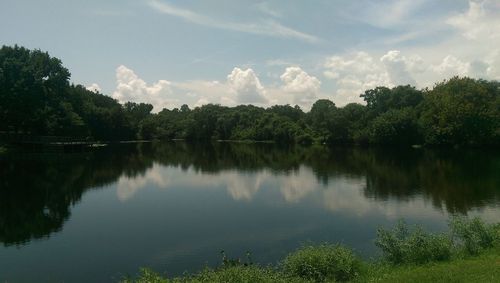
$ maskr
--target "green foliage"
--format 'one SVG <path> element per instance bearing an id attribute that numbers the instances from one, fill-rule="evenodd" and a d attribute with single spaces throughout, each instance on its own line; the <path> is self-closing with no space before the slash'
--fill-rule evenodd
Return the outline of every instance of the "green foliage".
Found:
<path id="1" fill-rule="evenodd" d="M 370 141 L 375 144 L 401 144 L 405 145 L 412 144 L 419 144 L 421 141 L 415 117 L 414 111 L 409 108 L 405 108 L 401 109 L 392 109 L 376 117 L 370 125 Z"/>
<path id="2" fill-rule="evenodd" d="M 255 266 L 243 266 L 233 266 L 221 269 L 206 269 L 199 273 L 191 277 L 174 279 L 173 282 L 243 282 L 247 283 L 260 282 L 266 282 L 270 283 L 277 282 L 308 282 L 300 278 L 293 277 L 270 268 L 266 268 Z"/>
<path id="3" fill-rule="evenodd" d="M 497 226 L 484 223 L 480 218 L 476 217 L 472 219 L 456 216 L 450 220 L 450 226 L 454 237 L 458 240 L 458 244 L 470 255 L 476 255 L 486 249 L 493 247 L 494 243 L 499 237 Z"/>
<path id="4" fill-rule="evenodd" d="M 450 259 L 452 252 L 452 241 L 447 235 L 441 234 L 434 234 L 425 232 L 418 226 L 411 231 L 408 226 L 404 221 L 400 221 L 392 231 L 383 229 L 378 229 L 375 244 L 381 249 L 386 260 L 394 264 L 420 264 L 435 261 L 441 261 Z"/>
<path id="5" fill-rule="evenodd" d="M 422 92 L 409 85 L 405 86 L 400 86 L 390 89 L 386 87 L 379 87 L 365 91 L 361 96 L 367 104 L 368 109 L 372 115 L 378 115 L 392 109 L 413 108 L 419 105 L 423 99 Z"/>
<path id="6" fill-rule="evenodd" d="M 90 91 L 79 85 L 69 85 L 70 73 L 59 60 L 39 50 L 30 50 L 17 46 L 12 47 L 4 46 L 0 50 L 0 132 L 14 132 L 32 135 L 70 136 L 101 140 L 158 139 L 273 141 L 279 143 L 365 144 L 400 145 L 426 144 L 431 145 L 460 145 L 481 146 L 500 145 L 500 82 L 455 77 L 437 84 L 433 89 L 418 90 L 413 86 L 377 87 L 366 91 L 361 95 L 367 106 L 352 103 L 340 108 L 328 99 L 318 99 L 307 114 L 299 106 L 276 105 L 266 109 L 250 105 L 232 107 L 210 104 L 191 109 L 186 105 L 170 110 L 165 108 L 157 114 L 152 113 L 153 106 L 149 104 L 128 102 L 123 105 L 108 96 Z"/>
<path id="7" fill-rule="evenodd" d="M 500 83 L 495 81 L 475 80 L 476 79 L 455 77 L 447 81 L 437 84 L 432 90 L 425 93 L 420 122 L 426 143 L 430 144 L 443 145 L 449 144 L 454 145 L 473 145 L 498 144 L 500 136 Z"/>
<path id="8" fill-rule="evenodd" d="M 361 266 L 360 261 L 350 249 L 340 245 L 334 245 L 325 244 L 317 246 L 305 246 L 290 254 L 285 258 L 282 264 L 285 273 L 318 282 L 331 281 L 347 281 L 352 279 L 358 275 Z"/>
<path id="9" fill-rule="evenodd" d="M 189 283 L 214 282 L 231 282 L 252 283 L 256 282 L 271 283 L 277 282 L 278 283 L 302 283 L 311 282 L 301 278 L 291 277 L 285 274 L 270 268 L 254 266 L 233 266 L 221 269 L 214 269 L 206 268 L 200 272 L 192 275 L 169 279 L 158 274 L 148 269 L 141 269 L 140 273 L 137 278 L 126 278 L 121 281 L 125 283 L 178 283 L 184 282 Z"/>
<path id="10" fill-rule="evenodd" d="M 138 278 L 134 279 L 129 277 L 123 279 L 121 282 L 126 283 L 135 283 L 133 282 L 140 283 L 164 283 L 173 282 L 165 277 L 163 277 L 159 274 L 147 268 L 141 268 L 139 273 Z"/>

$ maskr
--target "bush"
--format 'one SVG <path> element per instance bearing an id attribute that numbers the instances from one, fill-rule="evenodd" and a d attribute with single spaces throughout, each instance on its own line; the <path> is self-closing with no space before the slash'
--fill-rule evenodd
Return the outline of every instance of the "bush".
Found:
<path id="1" fill-rule="evenodd" d="M 447 260 L 451 257 L 452 249 L 452 242 L 450 238 L 444 234 L 434 234 L 423 231 L 421 227 L 417 226 L 411 232 L 408 226 L 404 221 L 400 221 L 392 231 L 383 229 L 378 229 L 375 244 L 381 249 L 386 260 L 394 264 L 408 264 L 406 263 L 420 264 L 435 261 L 442 261 Z"/>
<path id="2" fill-rule="evenodd" d="M 168 279 L 164 278 L 150 269 L 146 268 L 141 268 L 139 275 L 137 279 L 127 278 L 125 278 L 120 282 L 125 283 L 166 283 L 170 282 Z"/>
<path id="3" fill-rule="evenodd" d="M 264 268 L 256 266 L 246 266 L 240 265 L 238 266 L 234 266 L 218 269 L 207 269 L 189 278 L 180 278 L 173 282 L 246 282 L 250 283 L 257 282 L 270 282 L 268 283 L 280 282 L 284 283 L 291 282 L 307 282 L 299 278 L 295 278 L 287 276 L 270 268 Z"/>
<path id="4" fill-rule="evenodd" d="M 340 245 L 332 245 L 324 244 L 317 246 L 305 246 L 292 253 L 285 258 L 283 262 L 283 268 L 285 273 L 291 276 L 297 276 L 318 282 L 322 282 L 328 280 L 341 281 L 345 281 L 355 278 L 359 272 L 361 265 L 360 261 L 351 250 Z"/>
<path id="5" fill-rule="evenodd" d="M 451 219 L 449 224 L 454 238 L 458 239 L 458 244 L 462 246 L 465 251 L 470 255 L 477 255 L 484 249 L 492 247 L 495 241 L 498 237 L 498 232 L 495 226 L 486 224 L 478 217 L 471 219 L 456 216 Z"/>
<path id="6" fill-rule="evenodd" d="M 216 282 L 246 282 L 251 283 L 255 282 L 272 283 L 304 283 L 309 281 L 299 278 L 289 277 L 282 273 L 276 271 L 270 268 L 264 268 L 256 266 L 250 266 L 239 265 L 216 269 L 205 268 L 205 270 L 193 275 L 188 275 L 181 277 L 169 279 L 158 274 L 148 269 L 141 269 L 139 276 L 135 279 L 126 278 L 121 282 L 126 283 L 181 283 Z"/>

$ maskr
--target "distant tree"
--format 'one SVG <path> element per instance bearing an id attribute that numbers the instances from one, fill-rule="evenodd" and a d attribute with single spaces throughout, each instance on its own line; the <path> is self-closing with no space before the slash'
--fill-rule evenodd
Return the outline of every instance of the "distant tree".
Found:
<path id="1" fill-rule="evenodd" d="M 325 99 L 320 99 L 315 102 L 312 106 L 311 110 L 307 115 L 307 120 L 311 126 L 316 132 L 319 136 L 321 141 L 327 141 L 330 133 L 330 126 L 333 112 L 336 110 L 336 106 L 332 101 Z"/>
<path id="2" fill-rule="evenodd" d="M 410 108 L 405 108 L 403 109 L 392 109 L 378 116 L 370 125 L 369 131 L 370 135 L 369 137 L 371 142 L 377 144 L 389 144 L 398 145 L 421 144 L 421 138 L 416 120 L 414 111 Z"/>
<path id="3" fill-rule="evenodd" d="M 472 145 L 495 144 L 499 144 L 500 138 L 500 83 L 495 81 L 491 82 L 466 78 L 455 77 L 449 80 L 439 83 L 431 90 L 425 93 L 425 99 L 420 120 L 420 124 L 425 137 L 426 143 L 439 145 L 446 144 L 468 144 Z"/>
<path id="4" fill-rule="evenodd" d="M 401 109 L 407 107 L 416 107 L 423 99 L 422 91 L 415 89 L 415 87 L 407 85 L 408 86 L 398 86 L 392 89 L 385 87 L 377 87 L 374 89 L 366 90 L 361 96 L 367 104 L 367 107 L 373 117 L 392 109 Z"/>

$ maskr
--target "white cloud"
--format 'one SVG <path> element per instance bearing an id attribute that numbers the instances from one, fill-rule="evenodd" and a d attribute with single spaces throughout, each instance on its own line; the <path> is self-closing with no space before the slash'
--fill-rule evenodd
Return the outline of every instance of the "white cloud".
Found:
<path id="1" fill-rule="evenodd" d="M 325 69 L 324 73 L 325 77 L 336 80 L 336 90 L 337 94 L 334 100 L 335 103 L 342 105 L 352 102 L 360 102 L 363 100 L 358 96 L 366 90 L 377 86 L 390 85 L 390 80 L 388 75 L 379 61 L 374 60 L 372 56 L 365 52 L 356 52 L 356 53 L 343 56 L 334 56 L 327 58 L 324 65 Z"/>
<path id="2" fill-rule="evenodd" d="M 410 73 L 410 70 L 420 70 L 420 66 L 422 63 L 422 58 L 415 56 L 409 59 L 404 56 L 402 56 L 398 50 L 391 50 L 380 58 L 380 60 L 384 65 L 392 84 L 397 85 L 417 85 L 415 80 Z"/>
<path id="3" fill-rule="evenodd" d="M 173 106 L 178 104 L 178 100 L 173 98 L 172 95 L 171 82 L 164 80 L 160 80 L 152 85 L 148 86 L 146 82 L 137 76 L 134 71 L 121 64 L 116 70 L 117 87 L 112 96 L 114 98 L 123 103 L 128 101 L 140 103 L 140 102 L 149 103 L 154 106 L 154 112 L 159 111 L 164 108 L 170 108 Z"/>
<path id="4" fill-rule="evenodd" d="M 299 67 L 288 67 L 285 71 L 280 77 L 280 78 L 283 83 L 283 90 L 288 93 L 292 95 L 294 104 L 305 105 L 310 106 L 314 101 L 320 88 L 321 82 L 315 77 L 310 75 L 304 71 Z"/>
<path id="5" fill-rule="evenodd" d="M 329 78 L 336 79 L 342 76 L 347 74 L 351 74 L 368 75 L 379 71 L 380 68 L 369 54 L 365 52 L 358 52 L 356 53 L 345 57 L 339 56 L 333 56 L 327 59 L 325 65 L 326 70 L 324 73 L 325 76 Z"/>
<path id="6" fill-rule="evenodd" d="M 216 103 L 226 105 L 232 105 L 236 103 L 231 99 L 231 93 L 229 88 L 226 83 L 222 83 L 218 81 L 214 81 L 194 80 L 195 81 L 175 82 L 171 83 L 174 93 L 174 97 L 178 97 L 181 102 L 193 106 L 201 106 L 210 103 Z"/>
<path id="7" fill-rule="evenodd" d="M 383 28 L 399 26 L 408 24 L 408 19 L 429 0 L 399 0 L 397 1 L 374 1 L 361 4 L 365 7 L 356 6 L 359 10 L 356 18 L 362 21 L 365 21 L 370 24 L 379 27 L 383 27 Z M 359 16 L 360 12 L 362 16 Z"/>
<path id="8" fill-rule="evenodd" d="M 468 67 L 468 72 L 470 76 L 477 78 L 487 78 L 488 76 L 488 71 L 489 65 L 483 61 L 478 60 L 474 60 L 476 61 L 471 62 Z"/>
<path id="9" fill-rule="evenodd" d="M 91 85 L 86 87 L 87 90 L 94 92 L 100 93 L 101 91 L 101 87 L 96 83 L 92 83 Z"/>
<path id="10" fill-rule="evenodd" d="M 488 77 L 493 79 L 500 80 L 500 49 L 499 49 L 492 51 L 488 57 L 487 55 L 486 61 L 489 65 L 487 69 L 487 73 Z"/>
<path id="11" fill-rule="evenodd" d="M 444 58 L 440 64 L 432 66 L 431 69 L 438 74 L 443 78 L 449 78 L 456 75 L 463 76 L 467 74 L 469 68 L 469 64 L 460 60 L 452 55 L 449 55 Z"/>
<path id="12" fill-rule="evenodd" d="M 257 9 L 263 13 L 276 18 L 280 18 L 283 16 L 282 13 L 281 13 L 275 9 L 271 8 L 271 7 L 268 2 L 260 2 L 255 5 Z"/>
<path id="13" fill-rule="evenodd" d="M 245 104 L 249 103 L 262 104 L 267 103 L 267 99 L 265 97 L 265 92 L 264 88 L 261 84 L 259 79 L 253 70 L 250 68 L 243 70 L 239 68 L 234 68 L 231 73 L 227 77 L 227 82 L 232 91 L 236 96 L 235 102 Z"/>
<path id="14" fill-rule="evenodd" d="M 469 7 L 467 11 L 463 13 L 460 13 L 448 19 L 447 23 L 459 29 L 464 37 L 470 40 L 478 40 L 500 38 L 500 19 L 497 13 L 499 8 L 497 0 L 486 0 L 484 1 L 469 1 Z"/>
<path id="15" fill-rule="evenodd" d="M 294 29 L 285 26 L 273 20 L 267 20 L 254 23 L 244 23 L 230 22 L 213 18 L 191 11 L 191 10 L 179 8 L 167 3 L 156 0 L 153 0 L 148 3 L 152 8 L 162 13 L 181 18 L 189 22 L 209 27 L 240 32 L 283 38 L 292 38 L 312 43 L 319 42 L 318 38 L 313 35 L 298 31 Z"/>
<path id="16" fill-rule="evenodd" d="M 351 102 L 361 102 L 359 95 L 368 89 L 372 89 L 378 86 L 384 86 L 391 87 L 409 84 L 418 87 L 429 87 L 439 81 L 456 76 L 468 76 L 476 78 L 496 79 L 500 77 L 500 64 L 500 50 L 491 53 L 483 59 L 475 59 L 470 62 L 450 54 L 427 63 L 418 55 L 404 56 L 399 50 L 390 50 L 378 59 L 366 52 L 353 53 L 342 56 L 333 56 L 326 59 L 324 66 L 324 76 L 336 82 L 336 95 L 333 100 L 337 104 L 342 105 Z"/>

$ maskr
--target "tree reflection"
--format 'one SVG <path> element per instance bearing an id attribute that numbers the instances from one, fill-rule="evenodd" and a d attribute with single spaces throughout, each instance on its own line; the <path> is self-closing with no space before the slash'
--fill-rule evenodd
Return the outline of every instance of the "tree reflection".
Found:
<path id="1" fill-rule="evenodd" d="M 143 173 L 152 165 L 151 152 L 143 149 L 145 147 L 133 145 L 108 148 L 92 152 L 67 154 L 61 153 L 40 154 L 16 153 L 11 156 L 4 156 L 0 161 L 0 241 L 5 245 L 22 244 L 30 240 L 44 237 L 53 232 L 60 230 L 63 224 L 70 217 L 70 207 L 79 201 L 84 191 L 94 188 L 98 189 L 114 182 L 123 174 L 130 176 L 136 176 Z"/>
<path id="2" fill-rule="evenodd" d="M 134 180 L 141 185 L 142 179 L 158 175 L 154 168 L 170 166 L 202 173 L 206 177 L 230 170 L 234 176 L 229 193 L 237 199 L 249 200 L 259 189 L 260 185 L 246 179 L 239 174 L 265 171 L 271 178 L 277 175 L 283 180 L 280 191 L 286 202 L 297 202 L 312 189 L 307 187 L 311 180 L 303 180 L 305 175 L 295 174 L 306 167 L 314 173 L 310 176 L 326 186 L 330 182 L 347 177 L 365 181 L 366 185 L 362 186 L 363 196 L 376 202 L 389 200 L 408 201 L 420 196 L 431 201 L 436 208 L 444 208 L 450 212 L 466 213 L 471 209 L 498 204 L 500 199 L 500 155 L 498 151 L 471 150 L 385 149 L 305 147 L 268 144 L 223 143 L 199 144 L 179 142 L 135 144 L 112 146 L 84 153 L 16 154 L 4 156 L 0 161 L 0 241 L 5 245 L 22 244 L 34 239 L 45 237 L 61 229 L 64 223 L 70 216 L 71 206 L 80 201 L 83 193 L 90 189 L 100 189 L 106 185 Z M 134 192 L 134 188 L 130 187 L 121 191 L 120 199 L 128 199 Z M 237 184 L 244 184 L 247 188 L 243 193 L 236 190 Z M 340 203 L 348 200 L 334 200 Z"/>

